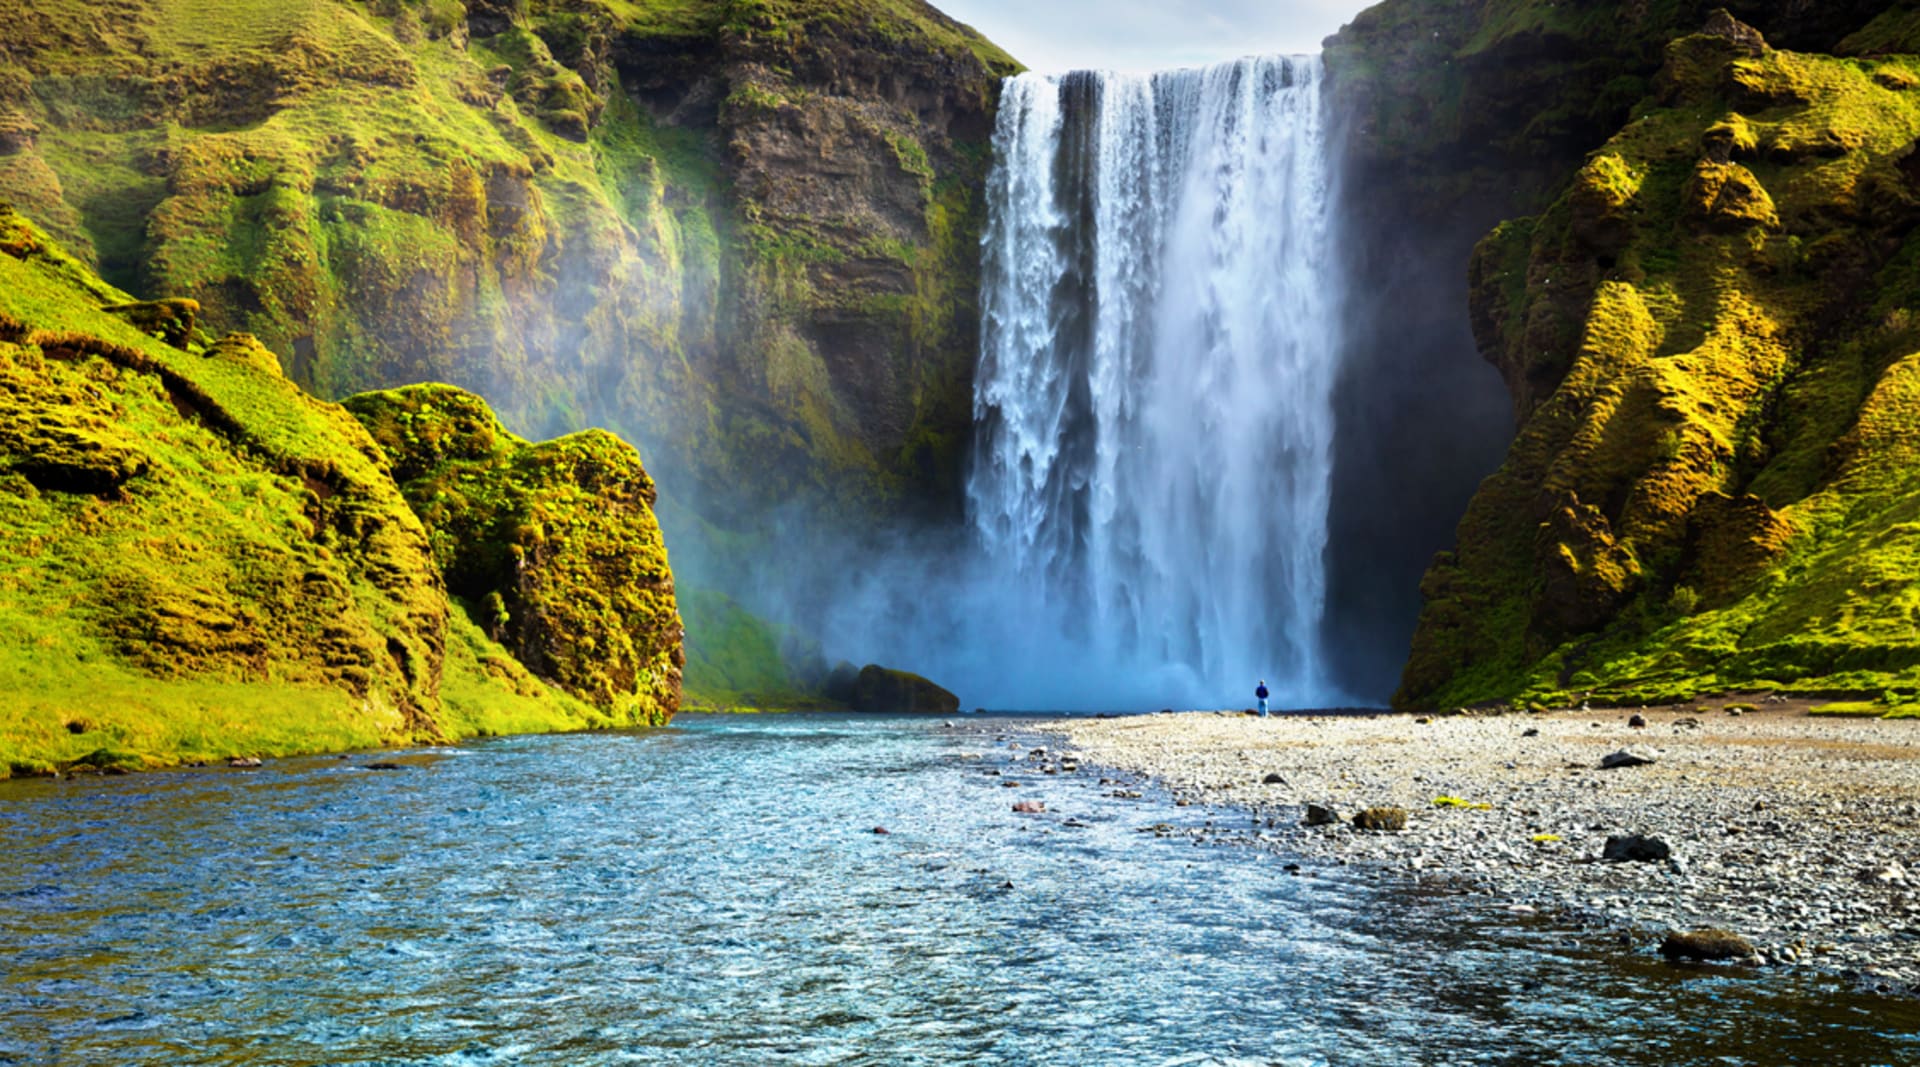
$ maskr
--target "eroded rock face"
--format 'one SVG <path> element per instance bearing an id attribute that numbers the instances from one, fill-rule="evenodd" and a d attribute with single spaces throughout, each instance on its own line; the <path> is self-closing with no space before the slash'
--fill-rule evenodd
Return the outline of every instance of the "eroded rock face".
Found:
<path id="1" fill-rule="evenodd" d="M 0 773 L 48 771 L 77 762 L 106 767 L 446 740 L 498 725 L 503 712 L 528 728 L 589 726 L 585 708 L 555 695 L 510 661 L 483 668 L 477 660 L 498 652 L 453 614 L 427 537 L 364 429 L 341 407 L 313 399 L 282 375 L 278 359 L 251 335 L 232 334 L 210 343 L 193 328 L 190 300 L 137 301 L 105 284 L 10 208 L 0 204 L 0 552 L 12 574 L 0 611 L 13 653 L 0 652 L 18 713 L 0 727 Z"/>
<path id="2" fill-rule="evenodd" d="M 351 397 L 345 403 L 385 451 L 415 513 L 427 524 L 434 553 L 454 594 L 473 607 L 481 626 L 532 671 L 600 708 L 621 724 L 662 725 L 672 718 L 681 701 L 682 629 L 664 544 L 652 511 L 656 491 L 633 448 L 604 431 L 587 431 L 535 445 L 507 433 L 481 398 L 453 386 L 424 385 Z"/>
<path id="3" fill-rule="evenodd" d="M 177 18 L 158 0 L 133 0 L 105 18 L 71 26 L 57 5 L 31 0 L 12 16 L 0 53 L 0 194 L 31 208 L 112 281 L 197 299 L 210 330 L 244 329 L 287 357 L 290 377 L 331 397 L 414 380 L 449 380 L 488 396 L 514 426 L 542 435 L 605 424 L 642 441 L 655 461 L 723 520 L 773 501 L 831 507 L 950 506 L 968 420 L 981 188 L 998 80 L 1013 61 L 926 5 L 837 2 L 666 5 L 488 0 L 462 4 L 236 5 L 215 25 Z M 47 146 L 85 135 L 93 162 Z"/>
<path id="4" fill-rule="evenodd" d="M 1907 419 L 1907 238 L 1915 216 L 1914 185 L 1900 166 L 1916 136 L 1910 63 L 1891 57 L 1844 62 L 1794 49 L 1869 51 L 1900 33 L 1873 5 L 1769 3 L 1570 9 L 1565 5 L 1387 3 L 1369 12 L 1330 46 L 1329 64 L 1349 95 L 1355 172 L 1379 202 L 1403 202 L 1448 221 L 1501 202 L 1510 216 L 1484 236 L 1470 258 L 1470 321 L 1477 349 L 1502 375 L 1518 430 L 1502 468 L 1478 487 L 1450 550 L 1435 557 L 1421 584 L 1424 606 L 1396 702 L 1418 708 L 1509 698 L 1575 703 L 1587 691 L 1639 702 L 1757 682 L 1881 690 L 1913 682 L 1920 654 L 1895 621 L 1914 590 L 1916 551 L 1891 511 L 1909 490 L 1890 431 Z M 1860 416 L 1873 449 L 1849 446 Z M 1396 221 L 1415 229 L 1437 224 L 1409 215 Z"/>
<path id="5" fill-rule="evenodd" d="M 1413 618 L 1424 600 L 1415 591 L 1435 554 L 1456 543 L 1455 526 L 1483 479 L 1500 464 L 1518 426 L 1558 387 L 1583 339 L 1598 287 L 1648 214 L 1634 174 L 1598 156 L 1646 97 L 1663 98 L 1670 42 L 1701 29 L 1722 0 L 1608 5 L 1478 0 L 1387 0 L 1364 11 L 1327 44 L 1326 59 L 1343 140 L 1347 223 L 1341 246 L 1352 272 L 1351 343 L 1337 404 L 1341 421 L 1329 555 L 1329 645 L 1348 686 L 1362 692 L 1402 673 L 1405 631 L 1381 626 L 1382 619 Z M 1907 52 L 1908 27 L 1881 3 L 1751 0 L 1725 4 L 1734 19 L 1752 28 L 1774 49 Z M 1575 241 L 1535 252 L 1529 218 L 1555 204 L 1584 164 L 1590 172 L 1568 218 Z M 1756 42 L 1728 26 L 1732 35 L 1696 38 L 1704 63 L 1727 78 L 1730 60 L 1761 61 Z M 1515 525 L 1541 521 L 1554 503 L 1551 496 L 1506 501 Z M 1431 693 L 1431 658 L 1416 655 L 1406 693 Z M 1741 100 L 1760 100 L 1789 90 L 1774 84 L 1738 88 Z M 1433 591 L 1451 580 L 1437 571 L 1428 575 L 1427 611 L 1437 611 Z M 1459 281 L 1463 267 L 1471 273 L 1471 304 L 1462 306 Z M 1734 214 L 1766 214 L 1762 206 L 1729 202 Z M 1525 303 L 1493 297 L 1525 287 Z M 1769 178 L 1760 185 L 1777 202 L 1782 193 Z M 1508 240 L 1475 245 L 1497 228 Z M 1455 662 L 1442 673 L 1469 672 L 1472 665 Z M 1474 340 L 1495 335 L 1507 340 L 1492 347 Z M 1882 69 L 1875 76 L 1897 82 L 1904 75 Z M 1680 158 L 1689 169 L 1703 157 L 1687 153 Z M 1663 174 L 1658 196 L 1674 195 Z"/>

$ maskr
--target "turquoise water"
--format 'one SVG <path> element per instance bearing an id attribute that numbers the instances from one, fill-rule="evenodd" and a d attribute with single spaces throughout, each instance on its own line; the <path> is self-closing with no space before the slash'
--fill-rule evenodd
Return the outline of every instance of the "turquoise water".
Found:
<path id="1" fill-rule="evenodd" d="M 1242 821 L 1238 814 L 1109 797 L 1093 773 L 1026 779 L 1006 789 L 1016 723 L 807 716 L 688 717 L 658 733 L 519 738 L 401 755 L 401 771 L 365 770 L 369 758 L 282 760 L 257 771 L 182 771 L 103 780 L 0 782 L 0 1064 L 1354 1064 L 1920 1064 L 1920 1007 L 1777 971 L 1684 970 L 1614 948 L 1572 946 L 1564 929 L 1521 926 L 1470 898 L 1429 896 L 1343 868 L 1289 873 L 1286 856 L 1140 831 Z M 1046 815 L 1014 815 L 1013 801 L 1044 800 Z"/>

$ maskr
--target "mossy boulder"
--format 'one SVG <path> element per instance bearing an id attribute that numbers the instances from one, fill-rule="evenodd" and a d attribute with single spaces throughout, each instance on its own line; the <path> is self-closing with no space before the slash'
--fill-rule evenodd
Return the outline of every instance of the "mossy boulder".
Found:
<path id="1" fill-rule="evenodd" d="M 476 609 L 480 625 L 535 673 L 628 724 L 664 724 L 678 710 L 681 701 L 682 629 L 664 543 L 652 510 L 657 493 L 634 448 L 610 434 L 593 429 L 535 445 L 506 432 L 482 398 L 455 387 L 429 384 L 356 396 L 344 401 L 387 455 L 408 501 L 427 526 L 433 553 L 453 594 Z"/>
<path id="2" fill-rule="evenodd" d="M 350 413 L 302 393 L 255 338 L 235 334 L 205 345 L 181 323 L 187 306 L 175 301 L 140 303 L 105 283 L 10 208 L 0 205 L 0 692 L 0 776 L 110 760 L 116 766 L 436 741 L 509 728 L 576 729 L 604 721 L 588 707 L 540 684 L 452 610 L 425 530 L 387 473 L 383 453 Z"/>
<path id="3" fill-rule="evenodd" d="M 1472 270 L 1473 323 L 1481 350 L 1504 374 L 1521 426 L 1503 467 L 1483 484 L 1458 528 L 1456 548 L 1435 560 L 1422 585 L 1426 603 L 1396 703 L 1425 708 L 1495 700 L 1565 702 L 1572 693 L 1647 703 L 1666 694 L 1777 688 L 1875 693 L 1920 682 L 1920 647 L 1910 621 L 1920 602 L 1920 542 L 1912 522 L 1920 492 L 1909 458 L 1920 432 L 1913 383 L 1920 337 L 1914 304 L 1920 186 L 1906 165 L 1920 132 L 1920 102 L 1901 87 L 1917 72 L 1912 58 L 1843 59 L 1771 48 L 1746 29 L 1717 19 L 1713 32 L 1672 42 L 1659 98 L 1647 100 L 1541 214 L 1502 225 L 1479 246 Z"/>
<path id="4" fill-rule="evenodd" d="M 919 675 L 870 664 L 862 668 L 854 684 L 851 704 L 854 710 L 864 712 L 954 714 L 959 710 L 960 702 L 956 695 Z"/>

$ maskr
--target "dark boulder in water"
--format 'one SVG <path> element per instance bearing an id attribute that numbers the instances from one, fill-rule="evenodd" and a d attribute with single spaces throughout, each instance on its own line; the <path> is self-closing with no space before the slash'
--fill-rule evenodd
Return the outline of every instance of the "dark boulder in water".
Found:
<path id="1" fill-rule="evenodd" d="M 852 705 L 854 710 L 864 712 L 955 714 L 961 703 L 956 695 L 921 676 L 869 664 L 860 671 L 855 684 Z"/>

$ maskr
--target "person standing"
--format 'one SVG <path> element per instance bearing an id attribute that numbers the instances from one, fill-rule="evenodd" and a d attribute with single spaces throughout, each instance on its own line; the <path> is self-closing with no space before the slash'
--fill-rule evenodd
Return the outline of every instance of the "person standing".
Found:
<path id="1" fill-rule="evenodd" d="M 1268 707 L 1269 691 L 1264 680 L 1260 680 L 1255 691 L 1258 702 L 1259 717 L 1268 717 Z"/>

